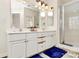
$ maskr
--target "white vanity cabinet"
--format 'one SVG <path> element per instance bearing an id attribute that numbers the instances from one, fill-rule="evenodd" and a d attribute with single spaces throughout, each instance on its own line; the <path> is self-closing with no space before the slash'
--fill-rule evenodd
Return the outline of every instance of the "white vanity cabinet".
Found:
<path id="1" fill-rule="evenodd" d="M 55 40 L 55 36 L 56 36 L 55 32 L 51 32 L 53 31 L 49 32 L 46 32 L 40 33 L 41 35 L 42 36 L 38 37 L 38 43 L 37 41 L 38 45 L 38 52 L 39 52 L 43 51 L 52 47 L 56 44 Z"/>
<path id="2" fill-rule="evenodd" d="M 45 37 L 46 41 L 46 49 L 47 49 L 51 47 L 56 45 L 56 33 L 54 32 L 45 32 L 46 38 Z"/>
<path id="3" fill-rule="evenodd" d="M 22 58 L 27 56 L 25 56 L 26 54 L 26 48 L 25 41 L 23 42 L 18 42 L 14 43 L 16 42 L 11 42 L 11 46 L 10 44 L 9 49 L 8 51 L 9 53 L 8 57 L 11 58 Z"/>
<path id="4" fill-rule="evenodd" d="M 20 58 L 23 57 L 29 57 L 39 53 L 54 46 L 56 44 L 55 35 L 56 37 L 56 32 L 52 31 L 46 31 L 44 32 L 30 32 L 20 33 L 8 34 L 8 57 Z"/>
<path id="5" fill-rule="evenodd" d="M 27 49 L 26 56 L 28 57 L 38 53 L 37 48 L 38 48 L 37 43 L 37 41 L 38 33 L 29 33 L 27 34 L 26 35 L 26 41 L 27 39 L 26 46 L 26 51 Z"/>
<path id="6" fill-rule="evenodd" d="M 27 51 L 26 54 L 27 57 L 31 56 L 35 54 L 37 54 L 37 45 L 36 41 L 35 41 L 31 40 L 33 41 L 29 41 L 25 44 L 27 45 L 26 48 Z"/>
<path id="7" fill-rule="evenodd" d="M 38 38 L 37 36 L 37 41 L 38 49 L 37 47 L 38 51 L 39 52 L 40 52 L 44 50 L 45 50 L 46 45 L 45 42 L 46 42 L 44 34 L 43 36 L 41 32 L 40 34 L 41 34 Z"/>
<path id="8" fill-rule="evenodd" d="M 13 58 L 20 58 L 27 57 L 25 56 L 26 54 L 26 46 L 25 42 L 26 42 L 25 38 L 25 34 L 9 34 L 8 37 L 8 57 Z"/>
<path id="9" fill-rule="evenodd" d="M 8 42 L 20 41 L 21 39 L 21 41 L 26 39 L 25 36 L 25 34 L 23 33 L 10 33 L 12 34 L 8 34 Z"/>

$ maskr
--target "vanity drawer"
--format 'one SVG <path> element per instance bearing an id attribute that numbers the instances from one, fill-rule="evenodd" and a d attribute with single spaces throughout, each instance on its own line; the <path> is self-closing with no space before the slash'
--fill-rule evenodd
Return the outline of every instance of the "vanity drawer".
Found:
<path id="1" fill-rule="evenodd" d="M 44 32 L 44 35 L 48 36 L 52 36 L 56 35 L 56 32 Z"/>
<path id="2" fill-rule="evenodd" d="M 40 42 L 41 41 L 45 41 L 46 36 L 39 36 L 38 38 L 37 36 L 37 41 Z"/>
<path id="3" fill-rule="evenodd" d="M 28 33 L 30 34 L 26 34 L 27 40 L 33 40 L 38 39 L 36 40 L 40 39 L 39 40 L 45 36 L 41 36 L 41 33 Z"/>
<path id="4" fill-rule="evenodd" d="M 46 41 L 39 41 L 41 42 L 37 42 L 38 48 L 37 47 L 38 52 L 41 52 L 45 50 L 46 48 Z"/>
<path id="5" fill-rule="evenodd" d="M 14 41 L 25 40 L 25 34 L 10 34 L 12 35 L 8 35 L 8 41 Z"/>

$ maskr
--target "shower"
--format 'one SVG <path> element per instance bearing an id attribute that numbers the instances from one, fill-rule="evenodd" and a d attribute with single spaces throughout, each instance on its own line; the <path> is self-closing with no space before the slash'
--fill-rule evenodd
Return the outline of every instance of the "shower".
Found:
<path id="1" fill-rule="evenodd" d="M 79 0 L 74 0 L 65 4 L 60 7 L 60 15 L 61 13 L 60 18 L 60 34 L 61 44 L 67 45 L 70 46 L 79 47 Z"/>

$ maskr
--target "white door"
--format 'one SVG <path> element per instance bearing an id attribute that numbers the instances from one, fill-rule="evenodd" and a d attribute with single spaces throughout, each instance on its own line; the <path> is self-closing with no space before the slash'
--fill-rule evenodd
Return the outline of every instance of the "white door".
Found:
<path id="1" fill-rule="evenodd" d="M 25 44 L 27 45 L 26 49 L 27 51 L 26 56 L 29 57 L 37 53 L 37 42 L 33 37 L 34 40 L 29 41 Z"/>
<path id="2" fill-rule="evenodd" d="M 21 42 L 23 43 L 17 43 L 9 46 L 9 51 L 8 49 L 9 54 L 9 57 L 14 58 L 24 58 L 26 53 L 26 47 L 25 42 Z"/>

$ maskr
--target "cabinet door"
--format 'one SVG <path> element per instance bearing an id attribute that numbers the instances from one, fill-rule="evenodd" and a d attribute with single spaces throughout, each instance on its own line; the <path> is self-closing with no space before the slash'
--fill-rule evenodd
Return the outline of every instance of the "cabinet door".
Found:
<path id="1" fill-rule="evenodd" d="M 35 39 L 33 38 L 35 40 L 29 41 L 28 41 L 26 45 L 27 45 L 27 49 L 26 47 L 27 51 L 27 52 L 26 56 L 29 57 L 37 53 L 37 44 Z"/>
<path id="2" fill-rule="evenodd" d="M 48 36 L 47 38 L 46 36 L 46 49 L 53 47 L 52 43 L 55 41 L 52 42 L 53 38 L 53 37 Z"/>
<path id="3" fill-rule="evenodd" d="M 7 57 L 16 58 L 24 58 L 25 56 L 26 51 L 25 48 L 26 50 L 25 42 L 21 43 L 18 43 L 10 45 L 9 48 L 8 53 L 9 51 L 9 56 Z"/>
<path id="4" fill-rule="evenodd" d="M 18 34 L 9 34 L 8 37 L 8 41 L 12 42 L 10 41 L 14 42 L 13 41 L 25 40 L 25 34 L 20 34 L 22 33 Z"/>
<path id="5" fill-rule="evenodd" d="M 55 46 L 57 43 L 56 34 L 52 34 L 54 35 L 50 35 L 51 40 L 52 44 L 51 46 Z"/>
<path id="6" fill-rule="evenodd" d="M 46 41 L 47 43 L 47 47 L 51 48 L 52 47 L 55 45 L 56 45 L 56 41 L 55 34 L 52 34 L 48 36 Z"/>
<path id="7" fill-rule="evenodd" d="M 55 33 L 51 32 L 49 32 L 45 34 L 47 36 L 45 37 L 46 43 L 46 49 L 53 47 L 56 43 L 55 37 Z"/>
<path id="8" fill-rule="evenodd" d="M 41 52 L 45 50 L 46 48 L 46 44 L 45 37 L 47 36 L 43 35 L 43 33 L 39 33 L 41 34 L 38 38 L 37 36 L 37 42 L 38 48 L 38 52 Z"/>

